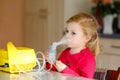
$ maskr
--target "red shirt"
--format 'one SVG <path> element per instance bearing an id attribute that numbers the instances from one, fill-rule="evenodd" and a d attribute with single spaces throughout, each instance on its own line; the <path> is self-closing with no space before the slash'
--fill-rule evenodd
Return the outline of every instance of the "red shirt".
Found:
<path id="1" fill-rule="evenodd" d="M 67 48 L 67 49 L 63 51 L 58 59 L 59 60 L 68 66 L 61 72 L 64 73 L 70 74 L 74 75 L 81 76 L 89 78 L 93 78 L 96 66 L 96 62 L 92 52 L 87 48 L 84 49 L 79 52 L 80 53 L 72 54 L 70 52 L 70 48 Z M 55 67 L 52 69 L 55 70 Z"/>

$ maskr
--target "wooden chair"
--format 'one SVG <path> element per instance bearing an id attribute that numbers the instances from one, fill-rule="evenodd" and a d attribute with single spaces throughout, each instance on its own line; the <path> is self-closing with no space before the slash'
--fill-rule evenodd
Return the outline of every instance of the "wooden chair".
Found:
<path id="1" fill-rule="evenodd" d="M 120 80 L 120 68 L 119 66 L 118 70 L 108 70 L 107 73 L 105 80 Z"/>
<path id="2" fill-rule="evenodd" d="M 94 79 L 101 80 L 105 80 L 106 72 L 107 74 L 107 69 L 106 69 L 98 68 L 100 69 L 96 69 L 94 76 Z"/>
<path id="3" fill-rule="evenodd" d="M 120 80 L 120 68 L 119 66 L 118 70 L 111 70 L 101 69 L 97 69 L 94 76 L 94 79 L 101 80 Z"/>

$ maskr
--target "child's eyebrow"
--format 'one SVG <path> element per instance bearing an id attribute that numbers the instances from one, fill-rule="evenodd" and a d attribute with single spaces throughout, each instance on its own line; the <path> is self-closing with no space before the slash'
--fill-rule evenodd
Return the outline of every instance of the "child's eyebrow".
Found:
<path id="1" fill-rule="evenodd" d="M 65 27 L 65 30 L 67 30 L 67 27 Z"/>

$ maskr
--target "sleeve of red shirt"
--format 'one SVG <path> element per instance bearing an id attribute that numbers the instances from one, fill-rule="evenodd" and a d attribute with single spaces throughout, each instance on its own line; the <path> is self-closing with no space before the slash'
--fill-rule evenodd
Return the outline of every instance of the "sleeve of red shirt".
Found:
<path id="1" fill-rule="evenodd" d="M 88 59 L 83 60 L 81 64 L 78 64 L 79 74 L 80 75 L 84 77 L 91 78 L 93 78 L 95 70 L 96 65 L 95 60 L 91 58 L 86 58 Z"/>
<path id="2" fill-rule="evenodd" d="M 75 71 L 68 67 L 67 67 L 61 72 L 64 73 L 71 74 L 72 75 L 79 76 L 79 74 L 75 72 Z"/>
<path id="3" fill-rule="evenodd" d="M 46 69 L 50 69 L 51 68 L 52 71 L 57 71 L 56 67 L 54 65 L 50 64 L 48 62 L 46 62 Z M 51 67 L 52 67 L 52 68 Z"/>
<path id="4" fill-rule="evenodd" d="M 71 74 L 72 75 L 81 76 L 89 78 L 93 78 L 93 76 L 95 69 L 94 71 L 95 67 L 95 64 L 93 63 L 88 62 L 90 61 L 86 61 L 82 63 L 82 67 L 81 65 L 75 66 L 78 67 L 79 71 L 80 72 L 76 72 L 67 66 L 62 72 L 63 73 Z"/>
<path id="5" fill-rule="evenodd" d="M 67 66 L 62 72 L 61 70 L 61 73 L 65 73 L 78 76 L 80 74 L 77 73 L 73 70 Z M 66 59 L 64 59 L 66 55 L 65 52 L 66 54 L 67 49 L 60 54 L 62 55 L 60 55 L 58 60 L 62 61 L 64 64 Z"/>
<path id="6" fill-rule="evenodd" d="M 96 64 L 95 61 L 94 57 L 90 56 L 89 56 L 87 57 L 86 57 L 82 60 L 80 62 L 79 61 L 77 66 L 76 66 L 78 70 L 77 72 L 76 72 L 69 67 L 68 66 L 62 71 L 60 72 L 70 74 L 72 75 L 81 76 L 89 78 L 93 78 Z M 64 59 L 66 55 L 65 56 L 65 52 L 64 52 L 60 55 L 59 60 L 61 60 L 64 64 L 65 62 L 66 59 Z"/>

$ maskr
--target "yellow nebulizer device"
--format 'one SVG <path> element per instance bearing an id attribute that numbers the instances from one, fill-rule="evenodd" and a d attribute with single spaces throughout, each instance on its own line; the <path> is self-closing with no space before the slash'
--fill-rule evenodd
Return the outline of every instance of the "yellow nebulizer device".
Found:
<path id="1" fill-rule="evenodd" d="M 27 72 L 28 70 L 28 72 L 33 70 L 33 69 L 36 65 L 36 55 L 34 49 L 26 47 L 15 47 L 12 42 L 8 42 L 7 45 L 7 50 L 5 49 L 0 49 L 0 70 L 12 73 Z"/>

